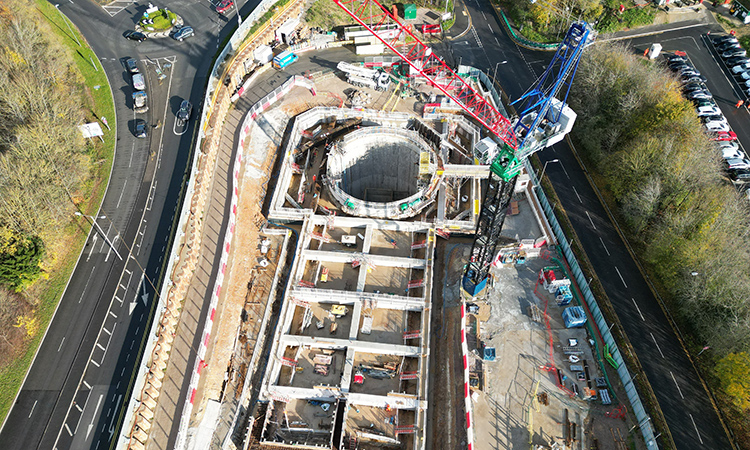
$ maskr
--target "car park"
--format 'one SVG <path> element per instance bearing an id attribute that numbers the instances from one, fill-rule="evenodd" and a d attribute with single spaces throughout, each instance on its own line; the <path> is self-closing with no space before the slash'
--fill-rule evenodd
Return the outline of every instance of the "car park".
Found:
<path id="1" fill-rule="evenodd" d="M 139 71 L 136 60 L 132 58 L 128 58 L 125 62 L 125 65 L 127 69 L 130 73 L 138 73 Z"/>
<path id="2" fill-rule="evenodd" d="M 172 35 L 172 36 L 175 40 L 182 41 L 187 38 L 190 37 L 194 36 L 194 30 L 192 27 L 188 26 L 183 26 Z"/>
<path id="3" fill-rule="evenodd" d="M 187 100 L 183 100 L 178 111 L 176 115 L 180 121 L 187 122 L 190 118 L 192 110 L 192 104 Z"/>
<path id="4" fill-rule="evenodd" d="M 724 59 L 728 59 L 734 57 L 746 57 L 747 55 L 747 51 L 743 49 L 739 48 L 735 48 L 737 49 L 732 49 L 725 52 L 721 54 L 722 58 Z"/>
<path id="5" fill-rule="evenodd" d="M 140 119 L 138 119 L 135 124 L 135 133 L 134 133 L 137 138 L 146 138 L 147 136 L 147 124 L 144 120 Z"/>
<path id="6" fill-rule="evenodd" d="M 125 32 L 123 36 L 127 39 L 139 42 L 144 42 L 147 38 L 145 34 L 133 30 L 129 30 Z"/>
<path id="7" fill-rule="evenodd" d="M 222 0 L 216 7 L 217 12 L 222 14 L 229 10 L 234 4 L 233 0 Z"/>

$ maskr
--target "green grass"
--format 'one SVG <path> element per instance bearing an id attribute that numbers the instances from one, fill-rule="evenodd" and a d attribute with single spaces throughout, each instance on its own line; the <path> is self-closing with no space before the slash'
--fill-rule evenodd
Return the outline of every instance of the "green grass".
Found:
<path id="1" fill-rule="evenodd" d="M 139 24 L 141 27 L 149 31 L 163 31 L 173 28 L 172 22 L 177 16 L 173 11 L 165 11 L 163 8 L 154 13 L 149 15 L 148 19 L 153 20 L 153 24 L 145 24 L 143 23 L 146 18 L 140 18 Z"/>
<path id="2" fill-rule="evenodd" d="M 656 8 L 652 6 L 647 6 L 643 7 L 635 7 L 627 9 L 621 14 L 616 15 L 612 12 L 606 13 L 597 26 L 598 31 L 602 33 L 609 33 L 621 30 L 634 28 L 649 25 L 653 23 L 656 13 Z"/>
<path id="3" fill-rule="evenodd" d="M 79 256 L 80 250 L 83 246 L 89 229 L 89 222 L 81 223 L 80 228 L 77 222 L 70 222 L 62 231 L 60 239 L 71 250 L 55 263 L 55 272 L 49 273 L 48 279 L 37 282 L 35 288 L 38 293 L 36 316 L 40 324 L 40 332 L 31 338 L 15 360 L 0 370 L 0 423 L 4 420 L 9 411 L 44 334 L 42 330 L 46 330 Z M 108 81 L 96 56 L 86 44 L 77 29 L 63 17 L 53 5 L 43 0 L 35 0 L 35 5 L 64 45 L 71 49 L 72 56 L 85 81 L 85 88 L 89 91 L 87 95 L 83 95 L 82 103 L 88 111 L 88 119 L 93 121 L 97 117 L 106 117 L 111 127 L 116 123 L 111 91 Z M 97 211 L 104 195 L 113 161 L 115 141 L 115 131 L 104 128 L 104 143 L 92 141 L 89 147 L 93 165 L 92 181 L 81 191 L 81 198 L 87 199 L 78 206 L 86 213 L 92 214 Z M 79 48 L 76 39 L 85 46 Z M 91 60 L 99 70 L 95 70 Z"/>

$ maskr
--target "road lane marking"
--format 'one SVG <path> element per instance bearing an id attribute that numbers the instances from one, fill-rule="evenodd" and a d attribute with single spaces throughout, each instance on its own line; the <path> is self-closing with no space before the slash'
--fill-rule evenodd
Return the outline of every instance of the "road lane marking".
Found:
<path id="1" fill-rule="evenodd" d="M 581 204 L 582 204 L 582 200 L 579 194 L 574 186 L 572 186 L 572 188 L 578 199 Z"/>
<path id="2" fill-rule="evenodd" d="M 80 304 L 85 294 L 87 288 L 92 276 L 95 269 L 95 266 L 93 266 L 91 271 L 83 290 L 78 303 Z M 92 252 L 93 250 L 93 245 L 92 247 Z"/>
<path id="3" fill-rule="evenodd" d="M 126 178 L 122 188 L 122 190 L 117 203 L 116 208 L 119 208 L 123 195 L 125 191 L 125 187 L 127 186 L 127 178 Z"/>
<path id="4" fill-rule="evenodd" d="M 63 337 L 59 346 L 58 351 L 58 353 L 61 349 L 63 345 L 65 338 L 66 337 Z"/>
<path id="5" fill-rule="evenodd" d="M 93 414 L 92 417 L 90 424 L 88 426 L 86 436 L 86 440 L 88 440 L 91 431 L 94 426 L 94 423 L 99 406 L 100 406 L 104 396 L 103 394 L 100 394 L 98 401 Z"/>
<path id="6" fill-rule="evenodd" d="M 99 343 L 98 343 L 95 345 L 104 351 L 106 351 L 106 348 L 104 347 Z"/>
<path id="7" fill-rule="evenodd" d="M 703 444 L 703 441 L 698 429 L 695 422 L 693 417 L 692 414 L 689 414 L 690 417 L 695 429 L 698 436 L 701 444 Z"/>
<path id="8" fill-rule="evenodd" d="M 102 328 L 102 330 L 106 333 L 111 336 L 112 333 L 105 328 Z"/>
<path id="9" fill-rule="evenodd" d="M 111 315 L 116 319 L 117 319 L 117 315 L 116 315 L 110 310 L 109 314 Z"/>
<path id="10" fill-rule="evenodd" d="M 644 321 L 645 323 L 645 319 L 641 312 L 641 311 L 638 306 L 634 298 L 631 298 L 643 322 Z"/>
<path id="11" fill-rule="evenodd" d="M 676 380 L 676 379 L 673 374 L 671 370 L 670 373 L 670 374 L 673 379 L 674 382 L 682 399 L 684 399 L 684 396 Z"/>
<path id="12" fill-rule="evenodd" d="M 591 224 L 594 229 L 594 230 L 598 230 L 597 229 L 588 211 L 585 211 L 586 214 Z"/>
<path id="13" fill-rule="evenodd" d="M 662 358 L 666 358 L 665 357 L 656 340 L 654 335 L 650 331 L 650 334 Z M 676 384 L 676 381 L 675 382 Z M 679 387 L 678 388 L 679 390 Z"/>
<path id="14" fill-rule="evenodd" d="M 481 11 L 481 12 L 483 16 L 485 21 L 487 21 L 487 19 L 484 11 Z"/>
<path id="15" fill-rule="evenodd" d="M 88 256 L 86 260 L 86 262 L 88 262 L 92 255 L 95 247 L 98 236 L 97 234 L 94 234 L 92 240 L 92 244 L 91 249 Z"/>
<path id="16" fill-rule="evenodd" d="M 121 372 L 121 376 L 123 376 L 125 369 L 124 367 Z"/>
<path id="17" fill-rule="evenodd" d="M 90 390 L 93 387 L 90 385 L 84 380 L 82 383 Z"/>
<path id="18" fill-rule="evenodd" d="M 136 341 L 131 341 L 130 350 L 132 350 L 133 346 L 135 342 Z"/>
<path id="19" fill-rule="evenodd" d="M 611 255 L 606 246 L 602 238 L 600 237 L 599 236 L 600 241 L 606 252 L 608 256 L 612 256 Z"/>
<path id="20" fill-rule="evenodd" d="M 64 426 L 67 431 L 72 438 L 73 434 L 69 427 L 67 423 Z"/>
<path id="21" fill-rule="evenodd" d="M 39 400 L 35 401 L 31 409 L 30 413 L 28 417 L 31 418 L 31 417 L 38 402 L 38 401 Z"/>
<path id="22" fill-rule="evenodd" d="M 495 40 L 498 46 L 500 46 L 500 44 L 496 36 L 495 39 Z"/>
<path id="23" fill-rule="evenodd" d="M 615 266 L 615 268 L 622 282 L 625 287 L 626 289 L 627 287 L 627 283 L 626 285 L 625 281 L 622 276 L 617 266 Z"/>
<path id="24" fill-rule="evenodd" d="M 75 404 L 76 410 L 77 408 L 79 412 L 83 412 L 83 409 L 79 406 L 81 405 Z"/>
<path id="25" fill-rule="evenodd" d="M 93 359 L 89 361 L 97 367 L 99 367 L 101 366 L 97 363 L 96 363 Z"/>

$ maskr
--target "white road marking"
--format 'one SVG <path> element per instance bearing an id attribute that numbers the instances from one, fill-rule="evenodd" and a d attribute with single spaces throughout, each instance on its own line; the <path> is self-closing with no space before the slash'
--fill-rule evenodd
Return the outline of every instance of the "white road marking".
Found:
<path id="1" fill-rule="evenodd" d="M 92 244 L 91 249 L 88 256 L 86 260 L 88 262 L 93 253 L 94 249 L 96 245 L 96 241 L 98 237 L 97 233 L 96 235 L 95 233 L 92 239 Z"/>
<path id="2" fill-rule="evenodd" d="M 67 431 L 71 437 L 72 435 L 73 437 L 73 434 L 69 427 L 67 423 L 64 426 Z"/>
<path id="3" fill-rule="evenodd" d="M 111 332 L 105 328 L 102 328 L 103 331 L 109 335 L 111 335 Z"/>
<path id="4" fill-rule="evenodd" d="M 486 22 L 487 19 L 484 11 L 481 11 L 482 14 Z"/>
<path id="5" fill-rule="evenodd" d="M 92 359 L 92 360 L 89 361 L 97 367 L 100 367 L 100 365 Z"/>
<path id="6" fill-rule="evenodd" d="M 683 395 L 681 390 L 676 380 L 676 379 L 673 374 L 671 370 L 670 373 L 671 377 L 672 375 L 673 381 L 674 381 L 680 395 L 682 399 L 684 399 L 684 395 Z"/>
<path id="7" fill-rule="evenodd" d="M 703 444 L 703 441 L 698 429 L 696 425 L 693 417 L 692 414 L 689 414 L 690 417 L 695 429 L 697 434 L 699 438 L 700 443 Z"/>
<path id="8" fill-rule="evenodd" d="M 111 420 L 109 430 L 110 440 L 111 440 L 114 433 L 114 420 L 117 415 L 118 414 L 114 414 Z M 122 399 L 122 395 L 119 395 L 118 398 L 116 405 L 114 409 L 117 410 L 119 407 L 120 403 Z"/>
<path id="9" fill-rule="evenodd" d="M 93 266 L 91 271 L 83 290 L 78 303 L 81 303 L 87 288 L 92 276 L 95 269 L 95 266 Z M 92 247 L 92 252 L 93 250 L 93 245 Z"/>
<path id="10" fill-rule="evenodd" d="M 594 229 L 594 230 L 598 230 L 597 229 L 588 211 L 585 211 L 586 214 L 591 224 Z"/>
<path id="11" fill-rule="evenodd" d="M 125 368 L 123 368 L 121 372 L 121 376 L 124 374 Z"/>
<path id="12" fill-rule="evenodd" d="M 130 350 L 132 350 L 133 346 L 135 342 L 136 341 L 132 341 L 130 346 Z"/>
<path id="13" fill-rule="evenodd" d="M 599 236 L 600 241 L 606 252 L 608 256 L 612 256 L 611 255 L 606 246 L 602 238 L 600 237 Z"/>
<path id="14" fill-rule="evenodd" d="M 650 332 L 650 334 L 662 358 L 666 358 L 665 357 L 658 344 L 653 333 Z M 675 382 L 676 384 L 676 381 Z"/>
<path id="15" fill-rule="evenodd" d="M 128 179 L 125 179 L 125 181 L 123 185 L 122 190 L 117 203 L 116 208 L 119 208 L 123 195 L 125 191 L 125 186 L 126 188 Z"/>
<path id="16" fill-rule="evenodd" d="M 497 45 L 500 46 L 499 42 L 497 38 L 498 37 L 493 38 L 495 39 Z"/>
<path id="17" fill-rule="evenodd" d="M 580 203 L 582 204 L 582 200 L 579 194 L 574 186 L 572 186 L 573 189 Z"/>
<path id="18" fill-rule="evenodd" d="M 82 383 L 90 390 L 92 388 L 91 385 L 90 385 L 84 380 Z"/>
<path id="19" fill-rule="evenodd" d="M 96 406 L 90 423 L 88 426 L 86 436 L 87 440 L 91 431 L 94 426 L 94 423 L 98 409 L 101 404 L 104 395 L 102 393 L 99 398 Z"/>
<path id="20" fill-rule="evenodd" d="M 99 343 L 98 343 L 95 345 L 104 351 L 106 351 L 106 348 Z"/>
<path id="21" fill-rule="evenodd" d="M 626 288 L 627 288 L 627 284 L 626 284 L 624 279 L 619 271 L 619 270 L 616 265 L 615 268 L 622 282 L 625 287 Z"/>
<path id="22" fill-rule="evenodd" d="M 111 311 L 108 313 L 111 315 L 116 319 L 117 319 L 117 315 L 116 315 Z"/>
<path id="23" fill-rule="evenodd" d="M 58 351 L 58 353 L 61 349 L 64 343 L 65 337 L 63 337 L 59 346 Z"/>
<path id="24" fill-rule="evenodd" d="M 36 404 L 37 406 L 38 401 L 35 401 L 31 409 L 30 413 L 28 417 L 31 418 L 32 415 L 34 411 Z"/>
<path id="25" fill-rule="evenodd" d="M 645 323 L 645 319 L 640 310 L 634 298 L 631 298 L 643 322 L 644 321 Z"/>

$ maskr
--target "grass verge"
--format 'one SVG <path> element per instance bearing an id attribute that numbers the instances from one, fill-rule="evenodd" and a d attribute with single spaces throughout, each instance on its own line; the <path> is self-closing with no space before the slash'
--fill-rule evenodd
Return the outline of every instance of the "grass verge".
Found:
<path id="1" fill-rule="evenodd" d="M 84 81 L 80 88 L 83 106 L 87 113 L 87 120 L 95 121 L 100 118 L 106 118 L 110 124 L 115 125 L 115 112 L 109 83 L 96 55 L 86 44 L 82 36 L 72 23 L 62 16 L 55 6 L 44 0 L 35 0 L 34 5 L 64 45 L 69 48 Z M 46 330 L 77 261 L 80 251 L 84 244 L 90 227 L 89 222 L 71 222 L 61 232 L 56 247 L 65 249 L 55 261 L 47 279 L 40 279 L 27 293 L 34 298 L 37 306 L 36 315 L 41 330 Z M 81 190 L 79 198 L 84 199 L 77 206 L 86 214 L 95 214 L 103 198 L 113 161 L 115 142 L 115 129 L 109 130 L 104 127 L 104 142 L 90 141 L 88 148 L 94 165 L 91 179 Z M 11 363 L 0 369 L 0 424 L 5 420 L 44 334 L 40 332 L 25 342 L 25 346 Z"/>

